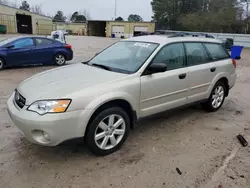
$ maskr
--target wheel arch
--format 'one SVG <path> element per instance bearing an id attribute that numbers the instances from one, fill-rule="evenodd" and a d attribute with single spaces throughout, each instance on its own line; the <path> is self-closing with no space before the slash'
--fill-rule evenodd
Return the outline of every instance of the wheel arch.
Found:
<path id="1" fill-rule="evenodd" d="M 229 94 L 229 82 L 227 78 L 225 77 L 220 78 L 217 82 L 221 82 L 220 81 L 224 83 L 226 87 L 226 96 L 225 94 L 226 98 Z"/>
<path id="2" fill-rule="evenodd" d="M 127 100 L 123 99 L 115 99 L 108 101 L 104 103 L 97 107 L 97 108 L 90 116 L 90 118 L 87 124 L 87 125 L 86 129 L 85 134 L 89 131 L 88 130 L 90 124 L 94 119 L 96 115 L 105 109 L 112 107 L 119 107 L 123 109 L 128 115 L 130 119 L 130 126 L 133 130 L 135 124 L 137 120 L 137 114 L 135 110 L 134 110 L 132 106 Z"/>
<path id="3" fill-rule="evenodd" d="M 59 54 L 61 54 L 65 56 L 66 59 L 67 55 L 66 52 L 65 52 L 61 50 L 56 50 L 54 56 L 54 57 Z"/>

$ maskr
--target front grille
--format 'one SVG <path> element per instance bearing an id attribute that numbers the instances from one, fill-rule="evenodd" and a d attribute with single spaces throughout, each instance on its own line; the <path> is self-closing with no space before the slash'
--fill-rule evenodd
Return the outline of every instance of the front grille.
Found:
<path id="1" fill-rule="evenodd" d="M 25 106 L 26 100 L 20 93 L 16 90 L 14 98 L 15 103 L 19 106 L 18 107 L 22 108 L 21 109 Z"/>

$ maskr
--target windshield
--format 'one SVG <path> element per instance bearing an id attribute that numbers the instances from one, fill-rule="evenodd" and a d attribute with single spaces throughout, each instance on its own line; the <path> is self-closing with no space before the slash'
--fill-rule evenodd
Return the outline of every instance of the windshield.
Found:
<path id="1" fill-rule="evenodd" d="M 17 39 L 18 38 L 12 37 L 14 38 L 8 38 L 0 41 L 0 46 L 3 46 Z"/>
<path id="2" fill-rule="evenodd" d="M 122 42 L 118 42 L 113 45 L 109 47 L 99 54 L 92 59 L 90 60 L 89 65 L 100 65 L 108 70 L 124 73 L 133 73 L 137 71 L 145 62 L 158 46 L 160 44 L 152 43 L 141 42 L 129 41 L 120 41 Z"/>

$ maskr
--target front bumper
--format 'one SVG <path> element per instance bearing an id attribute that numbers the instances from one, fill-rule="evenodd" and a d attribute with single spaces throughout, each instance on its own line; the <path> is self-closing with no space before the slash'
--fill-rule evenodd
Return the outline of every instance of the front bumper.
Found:
<path id="1" fill-rule="evenodd" d="M 27 105 L 23 109 L 19 109 L 16 105 L 13 99 L 14 97 L 14 93 L 10 98 L 7 103 L 8 108 L 8 112 L 11 118 L 14 123 L 21 131 L 30 142 L 41 145 L 48 146 L 55 146 L 59 144 L 64 141 L 76 138 L 84 137 L 84 132 L 87 125 L 87 121 L 82 121 L 83 115 L 83 111 L 76 111 L 54 114 L 47 114 L 42 116 L 34 112 L 26 111 Z M 42 132 L 46 133 L 50 136 L 49 140 L 44 139 Z"/>

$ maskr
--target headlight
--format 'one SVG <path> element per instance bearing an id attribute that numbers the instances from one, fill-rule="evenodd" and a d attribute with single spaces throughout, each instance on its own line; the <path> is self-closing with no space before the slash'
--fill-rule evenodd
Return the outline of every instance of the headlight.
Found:
<path id="1" fill-rule="evenodd" d="M 27 110 L 35 112 L 41 115 L 43 115 L 47 113 L 62 113 L 66 111 L 71 102 L 71 100 L 67 99 L 68 100 L 64 99 L 66 100 L 51 100 L 37 101 L 30 105 Z"/>

